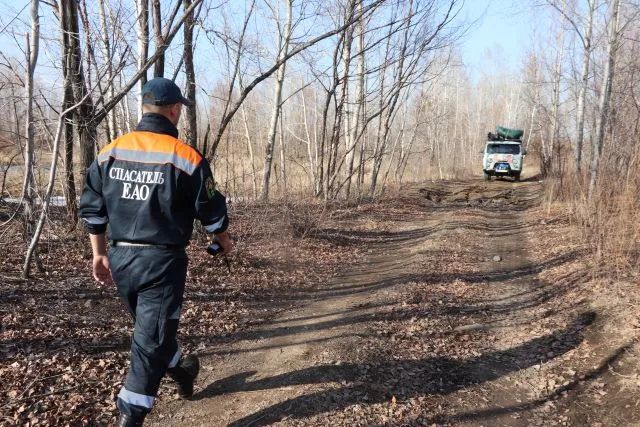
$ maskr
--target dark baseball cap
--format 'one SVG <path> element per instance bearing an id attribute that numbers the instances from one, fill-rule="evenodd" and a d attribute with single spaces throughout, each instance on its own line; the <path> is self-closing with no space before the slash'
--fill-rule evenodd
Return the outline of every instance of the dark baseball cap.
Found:
<path id="1" fill-rule="evenodd" d="M 193 106 L 192 102 L 182 96 L 180 89 L 172 80 L 164 78 L 158 77 L 148 81 L 143 87 L 142 96 L 143 104 L 148 104 L 160 106 L 181 103 L 187 106 Z"/>

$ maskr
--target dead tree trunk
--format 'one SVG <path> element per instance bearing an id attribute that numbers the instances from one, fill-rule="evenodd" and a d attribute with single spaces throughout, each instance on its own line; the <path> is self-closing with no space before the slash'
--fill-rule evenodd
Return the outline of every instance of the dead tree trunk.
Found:
<path id="1" fill-rule="evenodd" d="M 258 196 L 257 178 L 257 174 L 255 164 L 253 145 L 251 134 L 249 128 L 249 124 L 245 105 L 243 104 L 241 107 L 244 128 L 245 132 L 245 136 L 247 143 L 247 151 L 249 155 L 249 159 L 251 166 L 251 180 L 253 193 L 253 197 L 255 200 Z"/>
<path id="2" fill-rule="evenodd" d="M 316 196 L 323 194 L 327 197 L 330 176 L 329 173 L 331 161 L 331 156 L 332 150 L 330 145 L 326 150 L 327 142 L 327 131 L 329 112 L 331 102 L 335 95 L 339 83 L 338 72 L 338 62 L 342 36 L 335 46 L 332 56 L 333 60 L 332 65 L 332 83 L 326 90 L 322 113 L 320 144 L 319 152 L 320 150 L 319 169 L 318 175 L 319 177 L 319 187 L 317 191 Z M 325 169 L 325 156 L 327 161 L 326 172 Z M 328 151 L 328 155 L 324 156 L 326 151 Z"/>

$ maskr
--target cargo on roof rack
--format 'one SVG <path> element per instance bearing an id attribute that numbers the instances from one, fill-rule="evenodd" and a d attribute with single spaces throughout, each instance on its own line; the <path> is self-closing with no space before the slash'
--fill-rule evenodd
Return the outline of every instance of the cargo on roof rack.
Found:
<path id="1" fill-rule="evenodd" d="M 496 132 L 497 136 L 504 139 L 515 140 L 519 140 L 523 135 L 524 131 L 520 129 L 516 129 L 508 128 L 501 126 L 496 126 Z"/>
<path id="2" fill-rule="evenodd" d="M 509 141 L 522 143 L 522 142 L 521 138 L 507 138 L 500 136 L 497 134 L 490 132 L 487 135 L 487 140 L 490 141 Z"/>

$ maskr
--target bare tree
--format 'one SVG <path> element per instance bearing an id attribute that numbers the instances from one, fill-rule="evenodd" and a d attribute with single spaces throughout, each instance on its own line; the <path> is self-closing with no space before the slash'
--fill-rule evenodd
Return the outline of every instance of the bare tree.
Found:
<path id="1" fill-rule="evenodd" d="M 29 278 L 31 262 L 37 250 L 39 241 L 47 215 L 53 189 L 55 182 L 56 172 L 57 168 L 58 156 L 52 155 L 48 184 L 45 193 L 39 219 L 37 225 L 31 238 L 26 253 L 22 273 L 23 278 Z M 57 153 L 59 149 L 62 132 L 67 115 L 83 104 L 85 100 L 81 99 L 78 103 L 61 112 L 58 122 L 53 144 L 53 152 Z M 89 98 L 89 92 L 84 96 Z"/>
<path id="2" fill-rule="evenodd" d="M 610 6 L 608 24 L 608 36 L 606 54 L 606 60 L 602 78 L 603 79 L 599 102 L 599 118 L 597 122 L 595 136 L 592 143 L 592 149 L 589 180 L 588 194 L 588 198 L 592 199 L 596 184 L 604 141 L 606 127 L 610 111 L 610 104 L 614 75 L 616 56 L 618 45 L 618 39 L 619 35 L 618 30 L 620 0 L 613 0 Z"/>
<path id="3" fill-rule="evenodd" d="M 74 157 L 74 127 L 72 118 L 68 117 L 64 119 L 64 142 L 65 192 L 67 213 L 70 220 L 74 222 L 77 215 L 77 204 L 76 200 L 77 194 L 73 159 Z M 61 29 L 60 33 L 61 39 L 61 50 L 63 85 L 63 97 L 62 108 L 67 109 L 73 104 L 74 94 L 70 76 L 73 72 L 74 60 L 72 52 L 72 45 L 70 39 L 70 34 L 66 29 L 68 24 L 67 9 L 61 4 L 58 10 Z"/>
<path id="4" fill-rule="evenodd" d="M 589 69 L 592 46 L 592 36 L 593 22 L 596 5 L 596 0 L 588 0 L 588 13 L 585 25 L 584 35 L 581 39 L 584 48 L 581 75 L 581 83 L 578 96 L 577 115 L 577 133 L 574 154 L 574 160 L 578 178 L 581 176 L 582 164 L 582 156 L 584 135 L 585 98 L 588 85 Z"/>
<path id="5" fill-rule="evenodd" d="M 268 198 L 274 147 L 279 115 L 281 110 L 282 91 L 286 67 L 286 57 L 288 52 L 291 35 L 293 8 L 293 0 L 285 0 L 286 15 L 284 23 L 284 28 L 280 28 L 280 22 L 278 16 L 280 9 L 278 0 L 274 7 L 276 14 L 275 19 L 278 32 L 280 35 L 278 45 L 278 60 L 279 66 L 276 73 L 276 80 L 274 88 L 272 112 L 267 135 L 267 141 L 261 193 L 261 200 L 266 201 Z"/>
<path id="6" fill-rule="evenodd" d="M 551 128 L 550 137 L 543 146 L 543 155 L 541 167 L 543 175 L 548 174 L 551 170 L 553 158 L 556 155 L 559 148 L 560 122 L 560 95 L 562 75 L 562 67 L 564 60 L 564 44 L 565 32 L 563 24 L 564 22 L 564 15 L 559 30 L 555 45 L 556 47 L 554 67 L 552 75 L 552 96 Z"/>
<path id="7" fill-rule="evenodd" d="M 349 21 L 306 42 L 298 42 L 295 48 L 291 49 L 286 55 L 278 60 L 272 65 L 262 72 L 241 90 L 236 99 L 226 107 L 215 136 L 212 143 L 210 156 L 214 155 L 224 133 L 226 128 L 229 124 L 244 101 L 257 85 L 271 76 L 279 69 L 281 64 L 322 41 L 340 33 L 358 21 L 361 16 L 365 16 L 376 10 L 376 9 L 387 0 L 374 0 L 365 7 Z"/>
<path id="8" fill-rule="evenodd" d="M 345 125 L 347 144 L 350 144 L 348 133 L 348 126 L 349 128 L 347 105 L 349 89 L 349 81 L 351 62 L 351 55 L 353 36 L 355 30 L 354 26 L 346 27 L 340 38 L 339 42 L 337 46 L 342 48 L 342 73 L 340 77 L 337 70 L 338 62 L 334 61 L 334 86 L 340 86 L 340 96 L 335 100 L 334 107 L 334 120 L 329 147 L 325 186 L 325 198 L 334 198 L 336 194 L 335 192 L 334 183 L 339 171 L 338 160 L 338 150 L 340 143 L 341 129 L 344 121 Z M 349 0 L 346 6 L 344 16 L 345 22 L 351 20 L 352 16 L 356 13 L 356 0 Z M 332 90 L 334 97 L 336 94 L 336 89 Z"/>
<path id="9" fill-rule="evenodd" d="M 149 41 L 149 0 L 136 0 L 136 10 L 137 18 L 136 22 L 137 40 L 137 63 L 139 72 L 143 70 L 146 61 L 148 57 Z M 138 84 L 138 119 L 142 118 L 142 89 L 147 81 L 146 69 L 140 77 Z M 159 54 L 159 58 L 164 56 Z"/>
<path id="10" fill-rule="evenodd" d="M 194 104 L 186 107 L 187 131 L 185 137 L 185 141 L 193 147 L 197 147 L 198 138 L 197 127 L 196 89 L 196 80 L 195 69 L 193 61 L 193 52 L 194 14 L 192 11 L 187 17 L 184 24 L 184 39 L 183 56 L 186 79 L 186 98 Z M 184 0 L 184 9 L 188 10 L 192 2 L 191 0 Z"/>
<path id="11" fill-rule="evenodd" d="M 581 181 L 582 157 L 584 134 L 585 99 L 588 85 L 590 62 L 592 51 L 592 44 L 593 22 L 597 4 L 596 0 L 587 0 L 587 14 L 584 18 L 584 23 L 582 31 L 578 21 L 580 18 L 576 12 L 575 16 L 571 16 L 568 11 L 576 9 L 575 5 L 568 4 L 565 0 L 547 0 L 547 3 L 562 14 L 563 18 L 572 26 L 580 41 L 583 48 L 581 73 L 577 100 L 576 123 L 576 142 L 574 148 L 574 161 L 576 173 L 576 177 Z"/>
<path id="12" fill-rule="evenodd" d="M 162 13 L 160 0 L 151 0 L 152 17 L 154 34 L 154 41 L 156 49 L 164 44 L 164 39 L 162 31 Z M 159 77 L 164 77 L 165 61 L 165 56 L 163 53 L 156 61 L 154 65 L 154 70 L 153 74 L 154 78 Z M 188 8 L 187 2 L 185 2 L 185 8 Z M 192 19 L 192 15 L 191 17 L 186 20 Z"/>
<path id="13" fill-rule="evenodd" d="M 31 34 L 27 33 L 26 38 L 27 74 L 25 85 L 25 98 L 27 103 L 25 120 L 26 130 L 26 143 L 24 149 L 24 157 L 25 167 L 23 187 L 22 191 L 23 205 L 23 211 L 25 227 L 24 234 L 26 239 L 31 238 L 33 232 L 34 222 L 35 180 L 34 169 L 35 158 L 34 154 L 35 148 L 35 143 L 33 109 L 33 98 L 34 74 L 37 62 L 39 50 L 40 33 L 39 12 L 39 0 L 31 0 Z"/>
<path id="14" fill-rule="evenodd" d="M 356 78 L 357 80 L 353 104 L 355 108 L 351 108 L 346 117 L 346 141 L 347 171 L 346 198 L 349 199 L 353 180 L 355 152 L 358 141 L 359 130 L 361 125 L 361 114 L 364 107 L 364 102 L 363 98 L 364 94 L 365 74 L 365 48 L 364 44 L 365 26 L 363 16 L 358 23 L 357 46 L 357 54 L 358 60 Z M 363 0 L 357 0 L 357 10 L 361 12 L 363 5 Z"/>
<path id="15" fill-rule="evenodd" d="M 99 0 L 98 2 L 100 23 L 101 27 L 101 45 L 102 55 L 106 62 L 108 85 L 107 90 L 110 98 L 113 98 L 115 94 L 114 68 L 111 44 L 109 34 L 109 26 L 107 22 L 107 16 L 105 12 L 105 0 Z M 118 135 L 122 133 L 119 124 L 117 116 L 117 108 L 115 108 L 107 115 L 107 128 L 110 139 L 114 139 Z"/>
<path id="16" fill-rule="evenodd" d="M 73 116 L 79 138 L 80 150 L 80 164 L 84 180 L 84 172 L 94 160 L 95 156 L 97 136 L 97 123 L 93 122 L 94 110 L 94 104 L 91 96 L 86 96 L 89 92 L 82 62 L 82 51 L 80 41 L 78 3 L 74 0 L 61 0 L 60 10 L 62 31 L 66 37 L 65 58 L 68 67 L 69 77 L 74 103 L 82 101 L 78 108 L 73 110 Z M 75 200 L 70 201 L 75 204 Z"/>

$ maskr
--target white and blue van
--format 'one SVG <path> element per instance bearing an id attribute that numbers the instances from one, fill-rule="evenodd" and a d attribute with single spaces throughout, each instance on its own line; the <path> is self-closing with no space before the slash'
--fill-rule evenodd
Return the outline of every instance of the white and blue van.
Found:
<path id="1" fill-rule="evenodd" d="M 488 140 L 485 146 L 483 160 L 483 165 L 484 179 L 488 181 L 493 176 L 508 176 L 513 177 L 515 181 L 519 181 L 523 167 L 523 163 L 526 152 L 523 148 L 521 140 Z"/>

